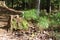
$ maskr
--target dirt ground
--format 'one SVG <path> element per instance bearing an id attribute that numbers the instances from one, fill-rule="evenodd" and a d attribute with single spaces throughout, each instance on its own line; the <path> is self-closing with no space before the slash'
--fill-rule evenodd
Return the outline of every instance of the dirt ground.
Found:
<path id="1" fill-rule="evenodd" d="M 25 32 L 24 33 L 20 31 L 21 32 L 12 32 L 14 33 L 10 32 L 5 31 L 7 30 L 1 29 L 0 30 L 0 40 L 57 40 L 55 39 L 54 38 L 49 36 L 48 32 L 41 33 L 39 32 L 35 33 L 31 33 Z M 46 35 L 46 33 L 47 33 L 47 34 Z"/>

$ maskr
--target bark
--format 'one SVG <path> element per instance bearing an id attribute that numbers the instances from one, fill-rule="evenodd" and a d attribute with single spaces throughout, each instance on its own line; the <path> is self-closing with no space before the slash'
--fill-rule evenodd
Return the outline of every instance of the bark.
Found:
<path id="1" fill-rule="evenodd" d="M 50 12 L 50 0 L 46 0 L 47 4 L 46 8 L 48 13 Z"/>

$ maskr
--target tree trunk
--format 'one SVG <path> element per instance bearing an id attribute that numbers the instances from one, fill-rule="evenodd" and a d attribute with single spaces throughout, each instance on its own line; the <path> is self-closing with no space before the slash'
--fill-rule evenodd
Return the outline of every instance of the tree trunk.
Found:
<path id="1" fill-rule="evenodd" d="M 13 4 L 14 0 L 12 0 L 12 7 L 13 9 Z"/>
<path id="2" fill-rule="evenodd" d="M 48 13 L 50 12 L 50 0 L 46 0 L 47 4 L 46 8 Z"/>
<path id="3" fill-rule="evenodd" d="M 51 13 L 51 1 L 50 4 L 49 13 Z"/>

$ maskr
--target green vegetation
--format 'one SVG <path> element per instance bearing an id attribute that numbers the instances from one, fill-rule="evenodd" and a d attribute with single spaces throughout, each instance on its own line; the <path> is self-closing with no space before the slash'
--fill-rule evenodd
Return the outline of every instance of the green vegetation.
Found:
<path id="1" fill-rule="evenodd" d="M 50 25 L 49 20 L 49 19 L 44 16 L 45 17 L 40 17 L 38 23 L 39 27 L 45 29 L 49 28 L 49 23 Z"/>
<path id="2" fill-rule="evenodd" d="M 26 20 L 37 20 L 39 16 L 38 16 L 36 12 L 37 12 L 36 9 L 34 9 L 30 10 L 24 11 L 24 14 L 23 15 Z"/>
<path id="3" fill-rule="evenodd" d="M 31 25 L 29 24 L 31 22 L 32 25 L 35 27 L 37 27 L 38 26 L 38 28 L 40 28 L 41 29 L 44 30 L 44 29 L 50 29 L 51 30 L 52 29 L 52 31 L 54 31 L 54 32 L 60 32 L 60 0 L 42 0 L 40 1 L 40 8 L 39 11 L 40 11 L 39 16 L 37 10 L 38 3 L 37 0 L 11 0 L 11 1 L 5 0 L 8 7 L 15 9 L 15 10 L 23 11 L 24 12 L 24 14 L 22 14 L 23 17 L 22 18 L 21 20 L 19 20 L 19 22 L 17 22 L 17 20 L 13 19 L 13 21 L 11 23 L 13 27 L 11 27 L 12 30 L 14 29 L 17 30 L 17 29 L 28 30 Z M 60 35 L 59 38 L 60 38 Z M 21 21 L 22 20 L 22 21 Z M 30 26 L 29 26 L 30 25 Z"/>
<path id="4" fill-rule="evenodd" d="M 22 26 L 23 31 L 24 30 L 28 30 L 29 26 L 28 25 L 29 23 L 25 20 L 24 20 L 21 22 Z"/>
<path id="5" fill-rule="evenodd" d="M 28 30 L 28 25 L 29 23 L 24 19 L 23 18 L 21 22 L 19 21 L 18 23 L 16 19 L 12 19 L 14 20 L 10 23 L 12 24 L 11 30 L 15 29 L 15 30 L 19 29 L 22 30 L 20 29 L 24 30 Z"/>
<path id="6" fill-rule="evenodd" d="M 60 24 L 60 12 L 55 13 L 57 14 L 50 15 L 50 18 L 53 20 L 51 20 L 53 24 Z"/>
<path id="7" fill-rule="evenodd" d="M 34 24 L 37 24 L 39 28 L 47 29 L 48 28 L 51 26 L 53 27 L 54 25 L 60 25 L 60 12 L 58 12 L 54 14 L 51 15 L 51 14 L 46 15 L 47 12 L 41 11 L 39 17 L 37 14 L 35 9 L 30 9 L 32 10 L 26 10 L 22 12 L 24 12 L 23 17 L 24 15 L 24 20 L 23 18 L 22 22 L 19 23 L 18 21 L 19 24 L 18 27 L 15 20 L 13 23 L 14 26 L 15 24 L 14 29 L 24 29 L 25 30 L 29 28 L 29 21 L 33 22 L 31 21 L 33 20 L 37 22 Z M 55 27 L 56 27 L 57 26 L 55 26 Z"/>

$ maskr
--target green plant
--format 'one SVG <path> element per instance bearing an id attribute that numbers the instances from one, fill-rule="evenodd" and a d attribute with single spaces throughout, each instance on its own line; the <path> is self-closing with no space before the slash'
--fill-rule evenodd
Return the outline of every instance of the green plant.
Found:
<path id="1" fill-rule="evenodd" d="M 48 14 L 46 10 L 45 9 L 40 11 L 40 16 L 47 16 Z"/>
<path id="2" fill-rule="evenodd" d="M 47 29 L 49 26 L 49 22 L 48 17 L 47 19 L 44 15 L 44 17 L 40 17 L 40 18 L 38 22 L 39 28 Z"/>
<path id="3" fill-rule="evenodd" d="M 22 29 L 27 30 L 28 30 L 28 24 L 29 24 L 25 19 L 21 22 L 22 26 Z"/>
<path id="4" fill-rule="evenodd" d="M 58 24 L 56 25 L 60 24 L 60 12 L 57 12 L 57 13 L 49 16 L 51 20 L 51 24 L 56 24 L 54 25 Z"/>
<path id="5" fill-rule="evenodd" d="M 31 10 L 24 11 L 24 14 L 23 15 L 26 20 L 32 20 L 30 19 L 37 20 L 38 18 L 38 16 L 35 9 L 31 9 Z"/>

